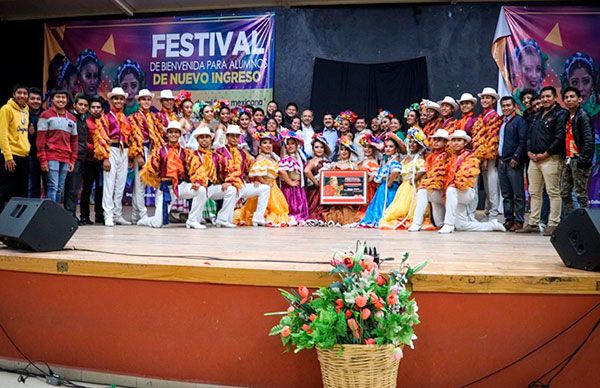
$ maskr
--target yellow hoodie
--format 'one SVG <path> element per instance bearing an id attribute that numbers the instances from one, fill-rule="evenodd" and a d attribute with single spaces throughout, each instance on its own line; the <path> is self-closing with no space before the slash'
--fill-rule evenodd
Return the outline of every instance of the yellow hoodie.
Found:
<path id="1" fill-rule="evenodd" d="M 25 157 L 29 155 L 30 145 L 28 138 L 29 115 L 28 106 L 22 108 L 11 98 L 0 110 L 0 150 L 4 156 L 5 160 L 12 160 L 14 155 L 16 156 Z"/>

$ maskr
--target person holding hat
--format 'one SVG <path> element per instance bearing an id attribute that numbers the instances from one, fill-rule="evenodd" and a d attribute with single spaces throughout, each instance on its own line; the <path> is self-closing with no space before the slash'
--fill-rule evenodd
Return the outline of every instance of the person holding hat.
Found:
<path id="1" fill-rule="evenodd" d="M 206 200 L 200 203 L 202 218 L 206 218 L 219 227 L 233 228 L 237 226 L 228 220 L 229 215 L 222 209 L 228 209 L 235 206 L 237 199 L 237 192 L 234 186 L 231 185 L 224 189 L 220 183 L 218 170 L 219 166 L 218 154 L 212 151 L 212 146 L 214 135 L 208 126 L 201 126 L 194 130 L 186 147 L 194 151 L 200 162 L 203 174 L 207 179 L 207 185 L 206 189 L 207 193 Z M 218 214 L 217 209 L 216 200 L 224 200 L 224 205 Z"/>
<path id="2" fill-rule="evenodd" d="M 432 151 L 425 159 L 425 175 L 421 180 L 417 194 L 416 207 L 414 211 L 412 225 L 407 229 L 411 232 L 420 231 L 423 226 L 429 201 L 432 205 L 432 214 L 435 225 L 442 225 L 445 212 L 444 194 L 453 179 L 453 175 L 452 166 L 455 161 L 455 157 L 447 148 L 449 137 L 448 131 L 439 128 L 430 138 L 429 144 L 431 145 Z"/>
<path id="3" fill-rule="evenodd" d="M 311 226 L 324 225 L 322 214 L 324 209 L 320 202 L 320 172 L 326 165 L 330 163 L 332 152 L 325 138 L 320 133 L 314 133 L 312 141 L 312 153 L 313 157 L 309 160 L 304 170 L 304 172 L 307 182 L 308 219 L 307 224 Z"/>
<path id="4" fill-rule="evenodd" d="M 304 138 L 302 133 L 292 131 L 284 130 L 282 134 L 284 145 L 283 151 L 284 155 L 279 162 L 279 173 L 281 181 L 281 189 L 287 201 L 289 207 L 290 225 L 298 223 L 303 225 L 308 218 L 308 205 L 305 184 L 304 170 L 306 166 L 306 160 L 302 149 Z"/>
<path id="5" fill-rule="evenodd" d="M 123 111 L 127 94 L 119 87 L 115 87 L 108 95 L 111 106 L 110 112 L 96 121 L 97 127 L 94 133 L 94 154 L 97 159 L 102 160 L 103 166 L 103 191 L 102 204 L 104 215 L 104 225 L 111 227 L 116 224 L 123 225 L 131 224 L 122 217 L 122 202 L 130 157 L 134 158 L 136 152 L 134 147 L 131 154 L 130 144 L 140 144 L 137 126 L 132 127 L 130 121 Z"/>
<path id="6" fill-rule="evenodd" d="M 443 129 L 449 130 L 450 128 L 454 129 L 456 121 L 457 121 L 455 117 L 455 113 L 458 109 L 458 104 L 455 99 L 450 96 L 445 96 L 443 100 L 437 102 L 440 106 L 441 110 L 441 114 L 443 121 L 441 127 Z"/>
<path id="7" fill-rule="evenodd" d="M 471 141 L 471 137 L 461 130 L 456 130 L 449 136 L 450 140 L 450 146 L 456 157 L 455 161 L 451 166 L 451 172 L 454 178 L 446 190 L 444 226 L 438 232 L 442 234 L 447 234 L 451 233 L 455 230 L 464 231 L 507 231 L 504 227 L 496 218 L 488 222 L 482 222 L 474 221 L 469 217 L 467 208 L 475 199 L 477 195 L 474 188 L 475 182 L 479 174 L 479 168 L 480 162 L 473 152 L 466 149 L 466 145 Z"/>
<path id="8" fill-rule="evenodd" d="M 47 172 L 47 198 L 55 202 L 60 203 L 68 172 L 73 172 L 78 156 L 78 143 L 77 120 L 74 115 L 67 111 L 66 107 L 69 99 L 67 89 L 56 89 L 51 92 L 52 107 L 43 112 L 39 117 L 36 143 L 41 172 Z"/>
<path id="9" fill-rule="evenodd" d="M 176 199 L 192 199 L 192 204 L 189 216 L 185 228 L 206 229 L 199 221 L 202 209 L 201 205 L 206 199 L 207 176 L 201 167 L 199 159 L 191 150 L 182 148 L 179 142 L 182 131 L 181 124 L 177 121 L 171 121 L 167 126 L 167 143 L 151 155 L 149 159 L 145 164 L 140 174 L 142 181 L 156 189 L 155 214 L 151 218 L 147 215 L 138 221 L 136 225 L 158 228 L 169 223 L 169 212 L 172 202 Z"/>
<path id="10" fill-rule="evenodd" d="M 255 184 L 259 184 L 270 188 L 264 219 L 266 222 L 265 226 L 274 227 L 286 227 L 290 221 L 289 212 L 289 207 L 286 198 L 277 185 L 277 181 L 279 170 L 278 157 L 273 151 L 273 144 L 279 140 L 279 137 L 268 131 L 262 131 L 255 134 L 259 144 L 259 154 L 249 170 L 248 175 L 249 179 Z M 258 207 L 259 198 L 256 196 L 249 197 L 243 207 L 235 211 L 234 218 L 234 223 L 241 225 L 257 225 L 257 221 L 254 217 Z"/>
<path id="11" fill-rule="evenodd" d="M 145 203 L 145 197 L 146 185 L 140 180 L 140 172 L 151 153 L 155 150 L 159 150 L 164 145 L 163 128 L 162 120 L 156 114 L 151 111 L 152 103 L 154 96 L 148 89 L 142 89 L 135 97 L 139 105 L 139 109 L 129 117 L 131 124 L 139 129 L 141 144 L 137 145 L 136 149 L 131 151 L 133 157 L 134 185 L 132 195 L 132 213 L 131 217 L 132 223 L 135 223 L 148 214 Z"/>
<path id="12" fill-rule="evenodd" d="M 359 217 L 362 219 L 365 215 L 370 204 L 377 190 L 378 183 L 374 180 L 380 165 L 378 158 L 378 153 L 384 149 L 384 142 L 379 138 L 374 136 L 369 132 L 361 136 L 359 142 L 359 146 L 362 148 L 364 157 L 358 165 L 358 169 L 367 172 L 367 196 L 366 204 L 361 206 L 358 212 Z"/>
<path id="13" fill-rule="evenodd" d="M 477 99 L 470 93 L 463 93 L 459 100 L 461 115 L 460 119 L 456 121 L 454 127 L 456 128 L 447 129 L 450 133 L 457 129 L 465 131 L 470 137 L 472 132 L 472 128 L 476 120 L 475 114 L 474 110 Z"/>
<path id="14" fill-rule="evenodd" d="M 358 224 L 359 227 L 372 228 L 377 228 L 380 220 L 386 210 L 395 198 L 399 185 L 398 180 L 402 167 L 399 161 L 399 152 L 400 144 L 397 139 L 390 136 L 394 133 L 389 133 L 384 142 L 384 152 L 388 159 L 382 163 L 375 176 L 374 181 L 379 184 L 375 195 L 369 204 L 368 208 L 365 215 Z"/>
<path id="15" fill-rule="evenodd" d="M 354 225 L 360 220 L 357 213 L 357 209 L 355 206 L 345 205 L 327 205 L 323 213 L 323 218 L 328 226 L 335 226 Z M 351 159 L 352 154 L 357 155 L 357 152 L 351 140 L 346 137 L 342 137 L 337 140 L 338 158 L 334 164 L 328 168 L 331 170 L 337 170 L 341 171 L 348 170 L 356 170 L 357 166 Z"/>
<path id="16" fill-rule="evenodd" d="M 437 129 L 441 128 L 443 120 L 441 116 L 441 109 L 440 105 L 435 102 L 428 100 L 423 100 L 422 104 L 422 109 L 424 112 L 424 116 L 422 117 L 423 127 L 423 131 L 427 137 L 428 136 L 432 135 Z"/>
<path id="17" fill-rule="evenodd" d="M 228 125 L 226 132 L 226 138 L 227 144 L 223 147 L 217 149 L 219 178 L 222 183 L 222 190 L 226 191 L 231 186 L 235 187 L 237 194 L 236 201 L 240 198 L 248 199 L 254 197 L 258 197 L 256 208 L 251 221 L 254 226 L 266 226 L 265 215 L 268 203 L 271 186 L 257 182 L 249 183 L 249 171 L 254 161 L 252 156 L 245 150 L 238 149 L 241 133 L 238 125 Z M 231 203 L 224 203 L 221 211 L 223 211 L 223 219 L 227 219 L 227 223 L 233 223 L 235 202 Z"/>
<path id="18" fill-rule="evenodd" d="M 421 179 L 425 174 L 425 162 L 424 155 L 428 150 L 425 134 L 417 128 L 412 127 L 407 133 L 408 145 L 408 155 L 403 158 L 401 164 L 401 172 L 402 184 L 400 185 L 393 201 L 385 211 L 379 224 L 379 228 L 384 229 L 390 229 L 407 228 L 412 220 L 417 203 L 417 188 Z"/>
<path id="19" fill-rule="evenodd" d="M 474 155 L 481 160 L 481 172 L 486 194 L 486 216 L 490 219 L 497 219 L 500 208 L 500 189 L 497 165 L 499 140 L 499 132 L 502 125 L 502 120 L 495 109 L 495 105 L 499 98 L 499 96 L 493 88 L 485 87 L 482 92 L 478 94 L 483 111 L 477 118 L 472 130 L 473 148 Z M 472 205 L 472 211 L 475 206 Z"/>
<path id="20" fill-rule="evenodd" d="M 178 119 L 176 113 L 174 112 L 175 102 L 175 97 L 170 89 L 166 89 L 161 91 L 159 97 L 159 101 L 161 105 L 161 110 L 158 112 L 158 116 L 161 120 L 163 124 L 163 128 L 167 128 L 166 127 L 170 121 L 177 121 Z"/>

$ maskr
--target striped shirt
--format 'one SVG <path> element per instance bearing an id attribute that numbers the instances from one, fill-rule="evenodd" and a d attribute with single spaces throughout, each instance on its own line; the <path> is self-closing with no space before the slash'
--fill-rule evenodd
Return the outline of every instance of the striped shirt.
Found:
<path id="1" fill-rule="evenodd" d="M 54 108 L 50 108 L 42 113 L 39 118 L 36 142 L 39 162 L 42 166 L 47 165 L 48 161 L 57 161 L 72 164 L 74 164 L 77 159 L 78 143 L 77 145 L 78 137 L 76 119 L 72 114 L 66 111 L 62 114 L 58 114 Z"/>

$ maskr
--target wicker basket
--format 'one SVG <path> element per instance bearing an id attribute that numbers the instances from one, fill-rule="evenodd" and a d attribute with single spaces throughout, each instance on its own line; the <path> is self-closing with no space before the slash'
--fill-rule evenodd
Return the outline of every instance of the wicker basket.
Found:
<path id="1" fill-rule="evenodd" d="M 394 358 L 394 345 L 381 346 L 365 345 L 336 345 L 331 349 L 327 350 L 317 349 L 318 358 L 320 363 L 324 388 L 347 388 L 351 387 L 370 388 L 386 388 L 396 387 L 399 361 Z"/>

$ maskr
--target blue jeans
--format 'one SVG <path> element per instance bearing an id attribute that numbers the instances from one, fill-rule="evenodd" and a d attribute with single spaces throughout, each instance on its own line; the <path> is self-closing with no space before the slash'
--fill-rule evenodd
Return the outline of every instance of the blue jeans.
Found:
<path id="1" fill-rule="evenodd" d="M 67 163 L 56 161 L 48 161 L 48 166 L 49 170 L 47 174 L 47 198 L 57 203 L 60 203 L 62 192 L 64 191 L 65 181 L 69 168 L 69 164 Z"/>

